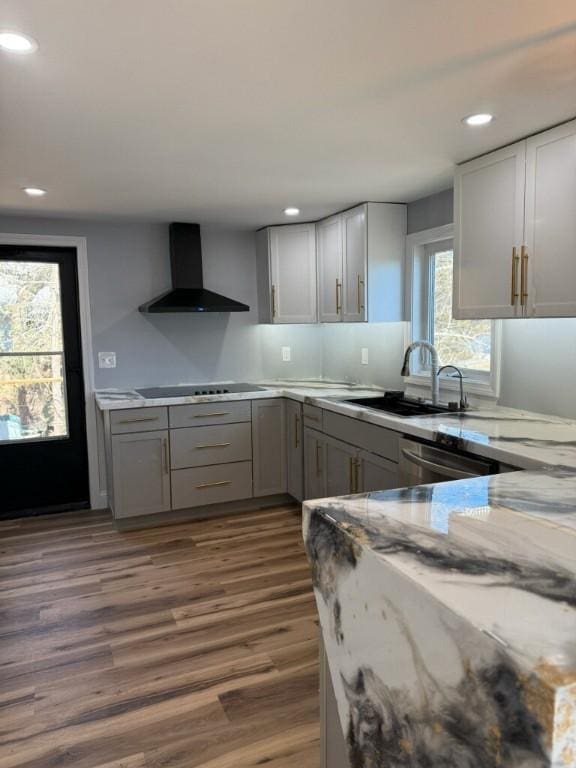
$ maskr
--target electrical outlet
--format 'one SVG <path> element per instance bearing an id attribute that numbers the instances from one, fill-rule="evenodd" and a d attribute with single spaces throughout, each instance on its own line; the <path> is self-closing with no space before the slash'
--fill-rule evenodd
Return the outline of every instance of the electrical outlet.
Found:
<path id="1" fill-rule="evenodd" d="M 361 348 L 361 364 L 364 365 L 368 365 L 369 361 L 369 352 L 368 348 Z"/>
<path id="2" fill-rule="evenodd" d="M 112 368 L 116 367 L 116 352 L 98 352 L 98 363 L 100 369 Z"/>
<path id="3" fill-rule="evenodd" d="M 283 346 L 282 349 L 282 361 L 285 362 L 290 362 L 291 360 L 291 347 L 289 346 Z"/>

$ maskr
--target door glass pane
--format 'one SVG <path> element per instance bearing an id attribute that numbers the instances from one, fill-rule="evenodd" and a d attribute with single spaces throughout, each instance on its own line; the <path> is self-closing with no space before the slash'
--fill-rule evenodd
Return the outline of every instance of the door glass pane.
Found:
<path id="1" fill-rule="evenodd" d="M 492 325 L 490 320 L 455 320 L 452 315 L 453 271 L 453 250 L 435 252 L 432 265 L 434 294 L 433 292 L 432 342 L 436 347 L 442 364 L 451 363 L 461 368 L 485 372 L 489 372 L 491 363 L 491 349 Z"/>
<path id="2" fill-rule="evenodd" d="M 58 264 L 18 261 L 0 261 L 0 441 L 34 440 L 64 437 L 68 435 L 59 269 Z"/>
<path id="3" fill-rule="evenodd" d="M 0 353 L 37 352 L 63 351 L 59 269 L 58 264 L 20 261 L 0 261 Z"/>

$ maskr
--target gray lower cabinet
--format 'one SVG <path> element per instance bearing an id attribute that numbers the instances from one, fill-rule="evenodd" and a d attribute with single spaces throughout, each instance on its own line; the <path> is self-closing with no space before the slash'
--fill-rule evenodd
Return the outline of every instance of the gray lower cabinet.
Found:
<path id="1" fill-rule="evenodd" d="M 357 458 L 356 480 L 357 482 L 356 492 L 368 492 L 372 491 L 393 489 L 398 487 L 398 465 L 391 461 L 366 451 L 360 451 Z"/>
<path id="2" fill-rule="evenodd" d="M 286 479 L 286 444 L 285 421 L 285 399 L 271 399 L 253 400 L 252 405 L 252 436 L 253 458 L 253 492 L 255 497 L 259 497 L 286 493 L 287 486 Z"/>
<path id="3" fill-rule="evenodd" d="M 252 463 L 248 461 L 237 462 L 187 468 L 176 470 L 171 472 L 172 494 L 172 503 L 173 509 L 182 509 L 246 499 L 252 497 Z"/>
<path id="4" fill-rule="evenodd" d="M 326 497 L 326 462 L 325 458 L 326 448 L 325 439 L 323 434 L 313 429 L 305 428 L 303 441 L 304 453 L 304 499 L 313 499 Z"/>
<path id="5" fill-rule="evenodd" d="M 304 483 L 303 472 L 303 434 L 302 405 L 298 402 L 287 400 L 285 405 L 286 409 L 287 467 L 287 489 L 289 494 L 299 501 L 303 500 L 303 487 Z"/>
<path id="6" fill-rule="evenodd" d="M 326 482 L 327 496 L 336 496 L 345 495 L 357 492 L 356 472 L 357 472 L 356 462 L 358 451 L 355 447 L 336 439 L 326 436 L 325 441 L 326 471 Z"/>
<path id="7" fill-rule="evenodd" d="M 348 749 L 339 717 L 337 703 L 334 691 L 326 653 L 322 639 L 320 645 L 320 706 L 321 728 L 321 753 L 320 768 L 351 768 L 348 759 Z"/>
<path id="8" fill-rule="evenodd" d="M 148 432 L 139 432 L 127 434 L 114 434 L 111 439 L 112 456 L 113 510 L 115 517 L 122 518 L 152 514 L 168 511 L 171 505 L 168 430 Z"/>

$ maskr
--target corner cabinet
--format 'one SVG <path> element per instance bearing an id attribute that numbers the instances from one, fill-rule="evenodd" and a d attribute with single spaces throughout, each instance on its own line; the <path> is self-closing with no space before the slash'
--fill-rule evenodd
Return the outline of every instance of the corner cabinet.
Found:
<path id="1" fill-rule="evenodd" d="M 393 322 L 403 320 L 403 285 L 406 226 L 406 206 L 402 204 L 366 203 L 319 222 L 317 228 L 319 322 Z"/>
<path id="2" fill-rule="evenodd" d="M 259 316 L 260 322 L 277 324 L 290 323 L 315 323 L 317 319 L 316 239 L 316 228 L 314 223 L 269 227 L 257 233 L 256 240 L 258 282 Z"/>
<path id="3" fill-rule="evenodd" d="M 455 318 L 462 319 L 576 316 L 576 216 L 576 121 L 572 121 L 460 166 L 455 173 L 455 257 L 453 310 Z"/>

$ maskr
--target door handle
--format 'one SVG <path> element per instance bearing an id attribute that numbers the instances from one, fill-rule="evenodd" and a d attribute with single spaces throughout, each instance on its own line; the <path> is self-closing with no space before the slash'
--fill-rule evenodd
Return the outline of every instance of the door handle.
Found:
<path id="1" fill-rule="evenodd" d="M 271 287 L 271 292 L 272 318 L 274 319 L 276 315 L 276 291 L 275 286 L 273 283 Z"/>
<path id="2" fill-rule="evenodd" d="M 354 459 L 355 471 L 355 492 L 357 493 L 361 492 L 360 489 L 360 479 L 361 459 Z"/>
<path id="3" fill-rule="evenodd" d="M 520 296 L 521 306 L 526 306 L 528 295 L 528 255 L 527 248 L 524 244 L 521 248 L 521 289 L 520 287 L 521 294 Z"/>
<path id="4" fill-rule="evenodd" d="M 195 419 L 222 416 L 230 415 L 230 412 L 208 412 L 210 413 L 205 413 L 195 414 L 189 418 Z"/>
<path id="5" fill-rule="evenodd" d="M 517 253 L 517 248 L 515 245 L 512 249 L 512 260 L 511 287 L 511 306 L 515 306 L 518 298 L 517 278 L 518 268 L 518 262 L 521 260 Z"/>
<path id="6" fill-rule="evenodd" d="M 209 482 L 200 484 L 195 486 L 196 489 L 202 489 L 220 486 L 223 486 L 231 484 L 231 480 L 224 480 L 226 481 Z"/>
<path id="7" fill-rule="evenodd" d="M 150 422 L 157 421 L 159 417 L 139 417 L 124 419 L 118 421 L 119 424 L 127 424 L 141 422 Z"/>
<path id="8" fill-rule="evenodd" d="M 229 446 L 232 444 L 229 442 L 222 442 L 224 443 L 206 444 L 199 444 L 195 446 L 195 449 L 207 449 L 225 447 Z"/>
<path id="9" fill-rule="evenodd" d="M 164 470 L 164 474 L 169 474 L 169 463 L 168 444 L 168 440 L 165 438 L 163 438 L 162 443 L 163 454 Z"/>
<path id="10" fill-rule="evenodd" d="M 356 493 L 355 484 L 355 461 L 351 456 L 349 459 L 349 493 Z"/>
<path id="11" fill-rule="evenodd" d="M 316 476 L 318 479 L 321 475 L 321 459 L 320 461 L 321 447 L 320 443 L 317 439 L 316 444 Z"/>
<path id="12" fill-rule="evenodd" d="M 294 448 L 295 446 L 296 450 L 298 448 L 300 443 L 299 440 L 299 418 L 298 414 L 295 414 L 294 417 L 295 442 Z"/>
<path id="13" fill-rule="evenodd" d="M 342 285 L 338 279 L 337 277 L 336 280 L 336 314 L 340 314 L 342 309 L 341 302 L 341 291 Z"/>
<path id="14" fill-rule="evenodd" d="M 453 479 L 465 479 L 477 477 L 477 474 L 463 471 L 427 460 L 406 449 L 402 449 L 401 453 L 408 461 L 423 468 L 432 470 L 439 474 L 444 475 Z"/>
<path id="15" fill-rule="evenodd" d="M 358 314 L 364 309 L 364 304 L 362 300 L 362 297 L 364 285 L 364 280 L 361 279 L 361 275 L 359 273 L 357 276 L 357 296 Z"/>

